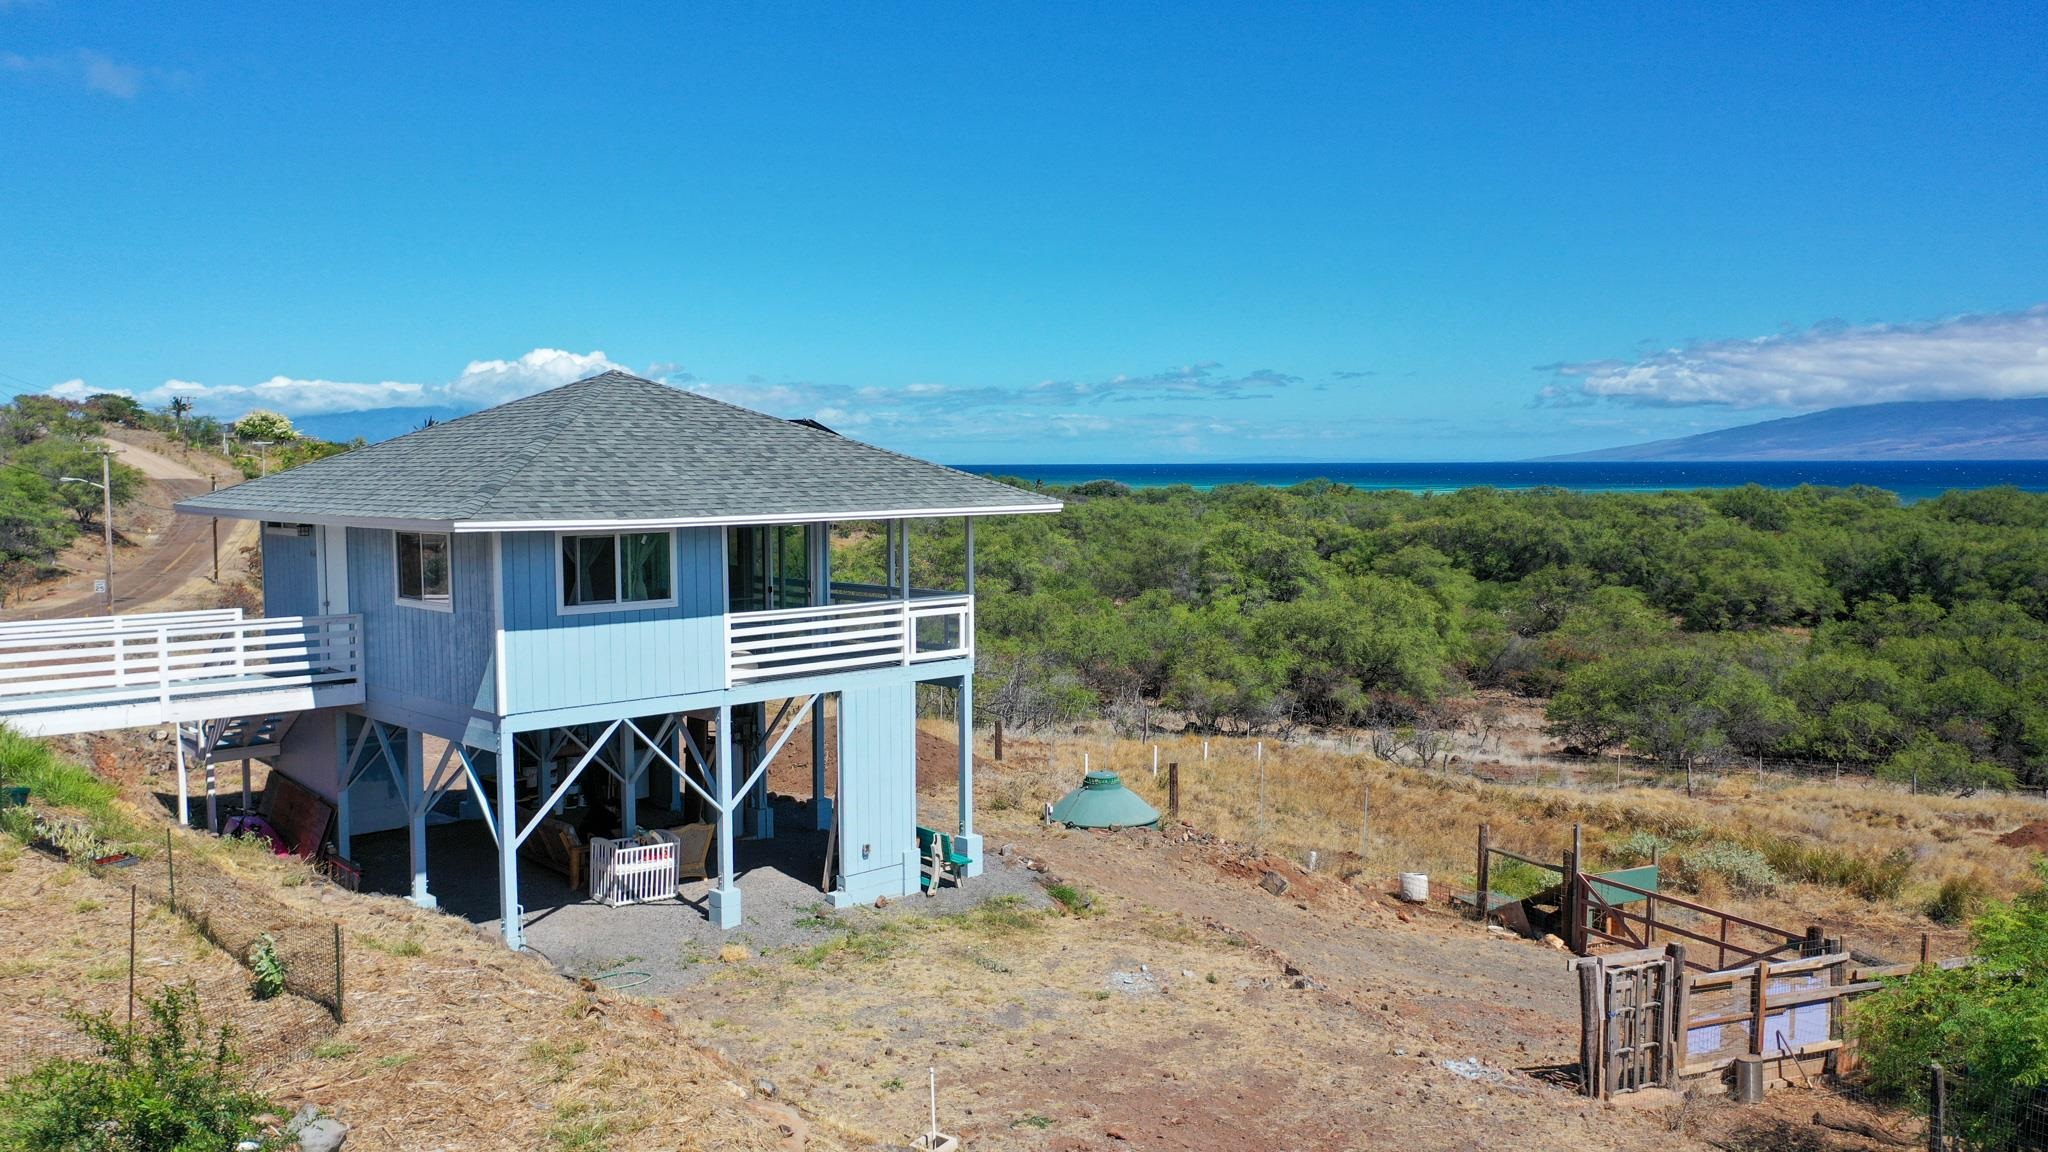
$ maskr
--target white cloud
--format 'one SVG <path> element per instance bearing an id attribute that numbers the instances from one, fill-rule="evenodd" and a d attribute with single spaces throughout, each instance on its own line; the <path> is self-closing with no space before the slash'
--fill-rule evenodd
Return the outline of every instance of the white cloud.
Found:
<path id="1" fill-rule="evenodd" d="M 85 84 L 91 90 L 125 99 L 132 99 L 140 93 L 143 83 L 143 72 L 138 68 L 117 62 L 101 53 L 83 50 L 78 54 Z"/>
<path id="2" fill-rule="evenodd" d="M 2016 312 L 1965 315 L 1924 324 L 1821 325 L 1803 331 L 1748 339 L 1699 342 L 1636 361 L 1601 361 L 1551 366 L 1560 381 L 1540 393 L 1540 401 L 1566 405 L 1604 399 L 1635 406 L 1717 405 L 1738 408 L 1771 407 L 1805 409 L 1895 401 L 2048 395 L 2048 304 Z"/>
<path id="3" fill-rule="evenodd" d="M 89 90 L 124 100 L 133 100 L 149 86 L 180 86 L 190 81 L 183 72 L 141 68 L 121 62 L 101 52 L 80 48 L 73 52 L 30 56 L 14 52 L 0 53 L 0 71 L 27 77 L 38 77 L 81 84 Z"/>
<path id="4" fill-rule="evenodd" d="M 441 389 L 441 397 L 433 402 L 465 406 L 486 407 L 563 385 L 608 370 L 624 368 L 606 357 L 602 350 L 581 354 L 550 348 L 537 348 L 514 360 L 472 360 L 461 375 Z"/>
<path id="5" fill-rule="evenodd" d="M 278 376 L 253 384 L 212 384 L 175 378 L 143 391 L 92 387 L 77 377 L 45 390 L 51 395 L 78 401 L 102 391 L 133 397 L 149 408 L 162 408 L 175 396 L 191 397 L 199 413 L 224 417 L 238 416 L 252 408 L 265 408 L 297 417 L 387 409 L 445 406 L 465 409 L 486 407 L 565 384 L 618 366 L 599 351 L 583 354 L 542 347 L 513 360 L 473 360 L 456 379 L 438 385 L 390 380 L 372 383 Z"/>

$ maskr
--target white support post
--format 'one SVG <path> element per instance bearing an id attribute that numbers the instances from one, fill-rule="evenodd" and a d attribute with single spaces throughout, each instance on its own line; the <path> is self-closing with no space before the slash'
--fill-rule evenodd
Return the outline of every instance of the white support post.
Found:
<path id="1" fill-rule="evenodd" d="M 516 951 L 523 948 L 523 929 L 518 890 L 517 855 L 519 822 L 515 804 L 516 783 L 514 734 L 502 731 L 498 734 L 496 764 L 498 828 L 502 830 L 498 837 L 501 916 L 501 930 L 507 946 Z"/>
<path id="2" fill-rule="evenodd" d="M 637 794 L 641 775 L 640 768 L 643 763 L 634 746 L 633 728 L 621 723 L 616 736 L 615 754 L 620 768 L 620 796 L 621 837 L 631 837 L 637 834 Z"/>
<path id="3" fill-rule="evenodd" d="M 959 834 L 955 839 L 956 851 L 970 859 L 963 872 L 968 877 L 980 876 L 984 870 L 983 838 L 974 832 L 973 815 L 973 776 L 972 673 L 960 677 L 956 707 L 958 716 L 959 794 Z"/>
<path id="4" fill-rule="evenodd" d="M 220 826 L 218 814 L 217 773 L 213 746 L 219 736 L 209 735 L 203 721 L 200 728 L 202 746 L 208 831 L 216 835 L 220 834 Z"/>
<path id="5" fill-rule="evenodd" d="M 738 928 L 742 922 L 741 894 L 736 885 L 734 843 L 736 828 L 733 803 L 732 708 L 730 704 L 720 704 L 718 710 L 714 763 L 714 791 L 719 811 L 717 841 L 719 878 L 717 887 L 708 894 L 708 907 L 712 923 L 722 929 Z"/>
<path id="6" fill-rule="evenodd" d="M 184 741 L 184 723 L 181 721 L 176 723 L 175 742 L 175 751 L 178 795 L 177 808 L 178 823 L 182 826 L 189 826 L 189 784 Z"/>
<path id="7" fill-rule="evenodd" d="M 342 860 L 351 860 L 349 791 L 353 780 L 354 759 L 348 729 L 348 713 L 342 712 L 336 715 L 336 741 L 338 768 L 335 810 L 335 852 Z"/>
<path id="8" fill-rule="evenodd" d="M 538 754 L 537 771 L 537 784 L 539 794 L 545 797 L 553 794 L 553 768 L 552 759 L 556 741 L 551 730 L 546 732 L 535 734 Z M 551 810 L 551 814 L 560 815 L 559 810 Z"/>
<path id="9" fill-rule="evenodd" d="M 773 810 L 769 798 L 767 775 L 764 771 L 746 792 L 745 809 L 749 819 L 748 836 L 757 839 L 772 839 L 774 835 Z M 745 706 L 750 709 L 751 720 L 745 756 L 742 759 L 742 770 L 751 773 L 760 760 L 769 726 L 764 702 Z"/>
<path id="10" fill-rule="evenodd" d="M 409 856 L 411 872 L 411 901 L 419 907 L 430 909 L 437 908 L 437 901 L 428 888 L 426 817 L 433 798 L 425 772 L 422 733 L 409 729 L 404 731 L 403 795 L 409 815 Z"/>
<path id="11" fill-rule="evenodd" d="M 833 826 L 833 798 L 827 794 L 826 767 L 825 763 L 827 748 L 825 721 L 825 698 L 822 694 L 812 708 L 809 720 L 812 726 L 811 737 L 811 751 L 813 763 L 813 829 L 828 830 Z"/>
<path id="12" fill-rule="evenodd" d="M 680 818 L 683 810 L 684 788 L 683 767 L 686 755 L 683 748 L 683 728 L 687 721 L 685 717 L 679 714 L 674 717 L 675 732 L 671 734 L 668 745 L 663 751 L 667 756 L 672 770 L 669 774 L 670 788 L 668 808 Z"/>
<path id="13" fill-rule="evenodd" d="M 975 594 L 975 552 L 974 521 L 972 516 L 963 518 L 964 526 L 965 562 L 965 593 L 971 600 Z"/>

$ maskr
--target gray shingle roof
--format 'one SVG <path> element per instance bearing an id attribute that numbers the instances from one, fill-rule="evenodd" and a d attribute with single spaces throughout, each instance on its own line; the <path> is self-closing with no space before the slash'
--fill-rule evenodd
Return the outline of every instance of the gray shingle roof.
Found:
<path id="1" fill-rule="evenodd" d="M 199 514 L 329 522 L 418 520 L 482 528 L 523 523 L 700 522 L 1052 511 L 1061 505 L 1047 497 L 669 386 L 613 371 L 178 504 L 179 510 Z"/>

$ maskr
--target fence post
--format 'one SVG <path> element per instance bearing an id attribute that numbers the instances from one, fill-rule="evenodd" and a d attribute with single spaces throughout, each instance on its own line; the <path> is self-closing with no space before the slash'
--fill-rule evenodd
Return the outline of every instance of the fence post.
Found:
<path id="1" fill-rule="evenodd" d="M 166 863 L 167 873 L 168 903 L 173 913 L 178 910 L 176 885 L 175 880 L 174 844 L 172 831 L 166 828 Z"/>
<path id="2" fill-rule="evenodd" d="M 1478 833 L 1478 857 L 1476 875 L 1476 917 L 1484 929 L 1487 923 L 1490 901 L 1490 824 L 1481 823 Z"/>
<path id="3" fill-rule="evenodd" d="M 1171 819 L 1178 820 L 1180 815 L 1180 786 L 1177 762 L 1169 762 L 1167 767 L 1169 815 Z"/>
<path id="4" fill-rule="evenodd" d="M 995 761 L 1000 762 L 1004 759 L 1003 746 L 1004 725 L 1000 717 L 994 720 L 993 731 L 993 757 Z"/>
<path id="5" fill-rule="evenodd" d="M 1769 964 L 1768 960 L 1758 959 L 1754 969 L 1752 992 L 1750 1054 L 1761 1056 L 1764 1051 L 1764 1033 L 1767 1021 L 1768 987 Z"/>
<path id="6" fill-rule="evenodd" d="M 1573 954 L 1584 955 L 1586 951 L 1583 932 L 1584 916 L 1580 904 L 1579 865 L 1577 855 L 1568 850 L 1564 856 L 1562 870 L 1562 897 L 1560 901 L 1560 909 L 1566 921 L 1564 939 Z"/>
<path id="7" fill-rule="evenodd" d="M 1658 876 L 1652 881 L 1650 894 L 1645 897 L 1643 944 L 1647 947 L 1654 946 L 1656 925 L 1656 892 L 1661 886 L 1660 849 L 1653 843 L 1651 855 L 1651 866 Z"/>
<path id="8" fill-rule="evenodd" d="M 1947 1080 L 1945 1071 L 1939 1063 L 1930 1063 L 1929 1068 L 1929 1115 L 1928 1146 L 1931 1152 L 1947 1152 L 1948 1145 L 1947 1134 Z"/>
<path id="9" fill-rule="evenodd" d="M 335 971 L 334 986 L 334 1014 L 337 1024 L 345 1023 L 344 992 L 344 940 L 341 922 L 335 921 L 333 925 L 333 942 Z"/>
<path id="10" fill-rule="evenodd" d="M 132 1036 L 134 1025 L 136 960 L 137 944 L 137 907 L 138 885 L 131 883 L 130 925 L 128 955 L 127 1026 Z"/>

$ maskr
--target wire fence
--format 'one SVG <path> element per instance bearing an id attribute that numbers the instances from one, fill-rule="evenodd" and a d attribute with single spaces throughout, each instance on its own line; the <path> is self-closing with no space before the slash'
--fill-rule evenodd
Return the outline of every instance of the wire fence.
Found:
<path id="1" fill-rule="evenodd" d="M 233 1047 L 247 1064 L 264 1069 L 302 1058 L 308 1047 L 330 1036 L 341 1020 L 342 991 L 339 926 L 298 914 L 167 839 L 164 852 L 88 867 L 86 877 L 55 875 L 24 891 L 23 909 L 47 900 L 49 937 L 38 940 L 34 931 L 19 931 L 13 944 L 0 947 L 0 973 L 8 977 L 9 994 L 0 1000 L 0 1066 L 13 1072 L 53 1057 L 88 1058 L 96 1047 L 74 1017 L 106 1014 L 117 1024 L 144 1024 L 147 1002 L 172 987 L 192 989 L 209 1026 L 229 1028 Z M 277 962 L 278 986 L 261 981 L 251 959 L 266 945 Z"/>
<path id="2" fill-rule="evenodd" d="M 167 831 L 162 859 L 145 859 L 126 871 L 124 878 L 136 885 L 145 898 L 161 904 L 189 920 L 207 939 L 253 971 L 260 953 L 267 952 L 282 966 L 282 989 L 327 1008 L 337 1023 L 345 1019 L 344 993 L 345 939 L 339 922 L 309 917 L 269 897 L 249 881 L 236 878 L 204 858 L 176 851 L 175 837 Z"/>
<path id="3" fill-rule="evenodd" d="M 1929 1129 L 1928 1146 L 1931 1152 L 2048 1152 L 2048 1087 L 1993 1082 L 1947 1071 L 1938 1064 L 1929 1067 Z"/>

